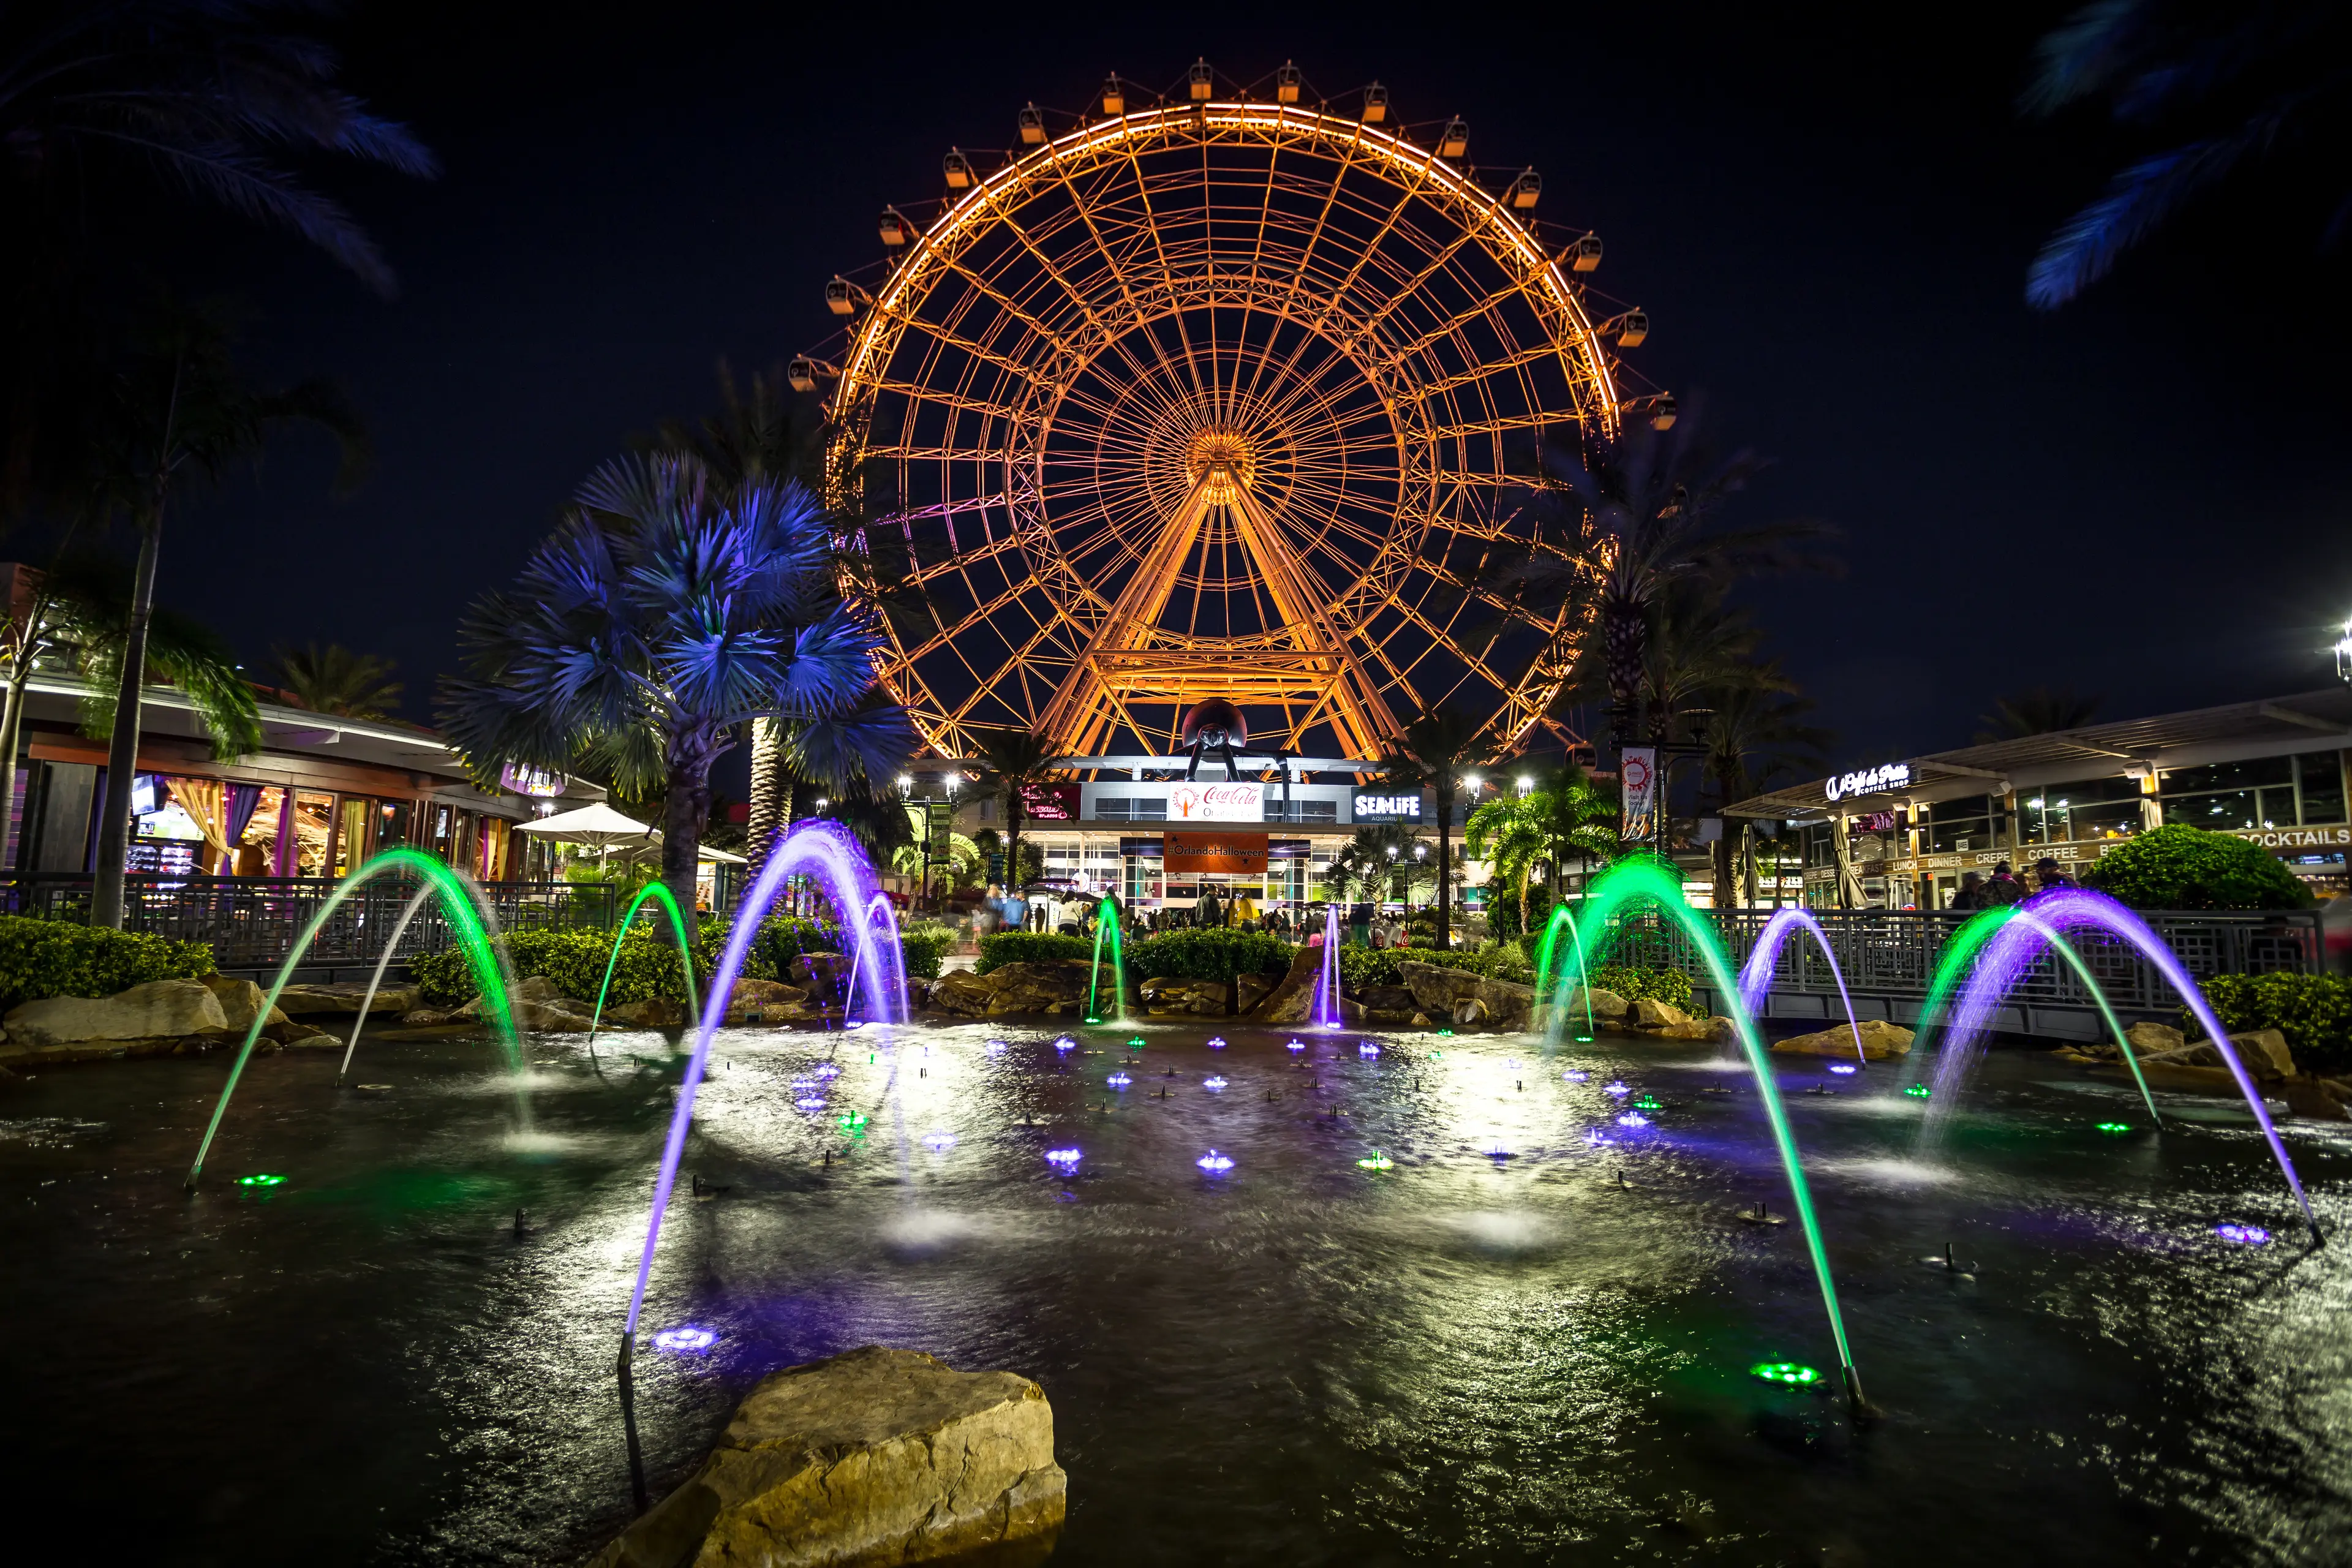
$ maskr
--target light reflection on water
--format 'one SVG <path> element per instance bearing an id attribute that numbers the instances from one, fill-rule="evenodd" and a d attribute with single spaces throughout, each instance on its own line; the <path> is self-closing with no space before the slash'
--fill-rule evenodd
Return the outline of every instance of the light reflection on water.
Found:
<path id="1" fill-rule="evenodd" d="M 2227 1245 L 2219 1224 L 2282 1225 L 2257 1142 L 2195 1125 L 2129 1146 L 2067 1142 L 2083 1105 L 2018 1058 L 1990 1058 L 1969 1131 L 1937 1166 L 1915 1163 L 1899 1073 L 1867 1075 L 1832 1100 L 1790 1096 L 1870 1388 L 1892 1419 L 1858 1436 L 1828 1400 L 1758 1387 L 1743 1370 L 1759 1360 L 1828 1361 L 1795 1230 L 1739 1226 L 1731 1212 L 1780 1193 L 1754 1095 L 1701 1096 L 1688 1079 L 1722 1069 L 1715 1048 L 1602 1044 L 1530 1063 L 1532 1042 L 1453 1037 L 1436 1061 L 1409 1037 L 1376 1058 L 1318 1037 L 1294 1067 L 1283 1034 L 1238 1027 L 1223 1051 L 1173 1026 L 1153 1032 L 1151 1067 L 1231 1079 L 1224 1094 L 1171 1093 L 1158 1069 L 1119 1098 L 1039 1033 L 977 1028 L 917 1032 L 928 1056 L 782 1032 L 730 1032 L 702 1096 L 682 1184 L 648 1298 L 648 1321 L 713 1330 L 706 1353 L 639 1359 L 639 1417 L 658 1485 L 689 1469 L 740 1393 L 765 1370 L 872 1342 L 1035 1375 L 1053 1399 L 1075 1511 L 1055 1563 L 1665 1560 L 2141 1561 L 2201 1545 L 2206 1561 L 2315 1561 L 2352 1523 L 2344 1250 Z M 197 1553 L 515 1563 L 575 1559 L 627 1512 L 609 1367 L 677 1058 L 616 1056 L 550 1047 L 537 1134 L 510 1135 L 509 1087 L 466 1041 L 377 1048 L 385 1095 L 337 1094 L 329 1063 L 257 1062 L 214 1167 L 288 1173 L 268 1194 L 173 1187 L 217 1066 L 173 1059 L 48 1073 L 15 1091 L 9 1126 L 72 1132 L 0 1139 L 12 1196 L 0 1236 L 23 1285 L 0 1298 L 22 1484 Z M 1611 1081 L 1667 1102 L 1638 1133 L 1583 1142 L 1622 1110 Z M 150 1478 L 125 1498 L 80 1462 L 101 1450 Z M 1976 1271 L 1965 1283 L 1917 1265 L 1955 1237 Z M 203 1468 L 173 1461 L 187 1430 L 209 1433 Z M 2314 1173 L 2331 1226 L 2342 1217 L 2341 1181 Z M 1212 1181 L 1193 1163 L 1213 1145 L 1238 1161 Z M 97 1392 L 136 1389 L 138 1423 Z M 825 1115 L 793 1106 L 827 1077 Z M 1084 1149 L 1066 1176 L 1042 1154 Z"/>

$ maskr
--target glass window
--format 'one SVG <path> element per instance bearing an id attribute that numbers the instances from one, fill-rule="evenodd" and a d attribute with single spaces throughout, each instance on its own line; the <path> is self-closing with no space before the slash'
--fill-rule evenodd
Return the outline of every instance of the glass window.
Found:
<path id="1" fill-rule="evenodd" d="M 2339 754 L 2334 751 L 2305 754 L 2296 759 L 2301 794 L 2301 822 L 2305 825 L 2344 823 L 2347 819 L 2344 775 Z"/>
<path id="2" fill-rule="evenodd" d="M 2292 758 L 2277 757 L 2214 763 L 2189 769 L 2166 771 L 2159 774 L 2160 792 L 2166 795 L 2200 793 L 2216 790 L 2231 790 L 2268 784 L 2285 784 L 2293 783 Z"/>
<path id="3" fill-rule="evenodd" d="M 2252 828 L 2259 826 L 2258 792 L 2251 788 L 2181 797 L 2168 797 L 2161 802 L 2166 824 L 2182 824 L 2212 830 Z"/>

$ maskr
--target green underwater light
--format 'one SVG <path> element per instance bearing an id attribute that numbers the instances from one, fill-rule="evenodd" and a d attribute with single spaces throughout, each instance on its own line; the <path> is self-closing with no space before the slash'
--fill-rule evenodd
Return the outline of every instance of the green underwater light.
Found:
<path id="1" fill-rule="evenodd" d="M 1800 1363 L 1782 1362 L 1759 1363 L 1749 1369 L 1752 1375 L 1763 1381 L 1791 1386 L 1804 1386 L 1818 1383 L 1822 1376 L 1817 1369 Z"/>
<path id="2" fill-rule="evenodd" d="M 237 1178 L 236 1184 L 250 1187 L 273 1187 L 283 1184 L 289 1179 L 281 1174 L 257 1173 Z"/>
<path id="3" fill-rule="evenodd" d="M 863 1113 L 854 1111 L 840 1117 L 838 1124 L 844 1131 L 856 1135 L 861 1133 L 867 1124 L 869 1119 Z"/>
<path id="4" fill-rule="evenodd" d="M 1913 1084 L 1906 1088 L 1905 1092 L 1906 1096 L 1923 1100 L 1930 1097 L 1931 1090 L 1927 1084 Z"/>
<path id="5" fill-rule="evenodd" d="M 1631 1102 L 1635 1109 L 1647 1111 L 1664 1109 L 1663 1103 L 1653 1095 L 1644 1092 Z"/>
<path id="6" fill-rule="evenodd" d="M 1356 1162 L 1360 1168 L 1375 1171 L 1385 1171 L 1392 1168 L 1393 1162 L 1376 1149 L 1369 1157 L 1361 1159 Z"/>
<path id="7" fill-rule="evenodd" d="M 1129 1038 L 1127 1043 L 1131 1049 L 1139 1050 L 1145 1048 L 1146 1043 L 1144 1037 L 1138 1036 Z"/>
<path id="8" fill-rule="evenodd" d="M 2133 1130 L 2129 1124 L 2112 1121 L 2106 1121 L 2096 1124 L 2096 1130 L 2110 1135 L 2117 1135 L 2128 1133 Z"/>

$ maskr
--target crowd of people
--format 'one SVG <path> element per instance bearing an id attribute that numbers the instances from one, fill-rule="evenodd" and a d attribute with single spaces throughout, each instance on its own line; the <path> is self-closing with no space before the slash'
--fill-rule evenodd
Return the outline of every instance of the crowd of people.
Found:
<path id="1" fill-rule="evenodd" d="M 2053 858 L 2043 857 L 2032 868 L 2035 885 L 2031 888 L 2014 873 L 2007 860 L 1997 862 L 1990 878 L 1975 871 L 1964 872 L 1948 908 L 1959 910 L 1975 910 L 2006 906 L 2021 901 L 2033 892 L 2075 885 L 2064 875 L 2063 869 Z"/>

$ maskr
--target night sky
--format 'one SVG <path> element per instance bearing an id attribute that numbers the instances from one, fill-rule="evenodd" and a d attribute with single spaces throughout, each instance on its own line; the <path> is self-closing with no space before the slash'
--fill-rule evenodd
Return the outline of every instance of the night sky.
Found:
<path id="1" fill-rule="evenodd" d="M 436 149 L 447 172 L 432 185 L 322 169 L 383 244 L 405 287 L 388 305 L 291 241 L 199 223 L 173 236 L 204 279 L 251 301 L 248 353 L 269 374 L 344 379 L 371 419 L 379 467 L 357 496 L 329 499 L 329 454 L 298 440 L 181 519 L 165 544 L 164 599 L 212 619 L 259 665 L 273 642 L 330 638 L 398 659 L 420 720 L 467 598 L 511 577 L 577 481 L 634 431 L 712 405 L 715 362 L 763 368 L 827 336 L 824 279 L 875 258 L 880 205 L 937 196 L 943 152 L 1008 145 L 1021 104 L 1080 108 L 1108 72 L 1171 85 L 1198 54 L 1243 81 L 1293 58 L 1328 96 L 1381 79 L 1405 122 L 1464 114 L 1479 163 L 1541 170 L 1544 217 L 1594 227 L 1609 247 L 1597 284 L 1653 315 L 1651 341 L 1628 355 L 1651 380 L 1706 401 L 1713 437 L 1776 459 L 1738 516 L 1822 518 L 1845 531 L 1843 579 L 1768 581 L 1748 594 L 1778 653 L 1820 704 L 1841 766 L 1968 742 L 1994 696 L 2045 682 L 2103 696 L 2105 718 L 2311 689 L 2334 679 L 2323 650 L 2352 601 L 2344 263 L 2312 254 L 2325 199 L 2273 176 L 2209 205 L 2065 312 L 2039 316 L 2022 304 L 2023 270 L 2042 238 L 2133 149 L 2094 116 L 2023 125 L 2011 108 L 2033 40 L 2063 6 L 1968 14 L 1965 31 L 1915 32 L 1884 8 L 1794 20 L 1682 5 L 1644 10 L 1418 5 L 1390 18 L 1360 7 L 1217 6 L 1090 23 L 1073 6 L 966 7 L 935 16 L 879 5 L 510 7 L 404 3 L 361 7 L 343 30 L 350 84 Z"/>

